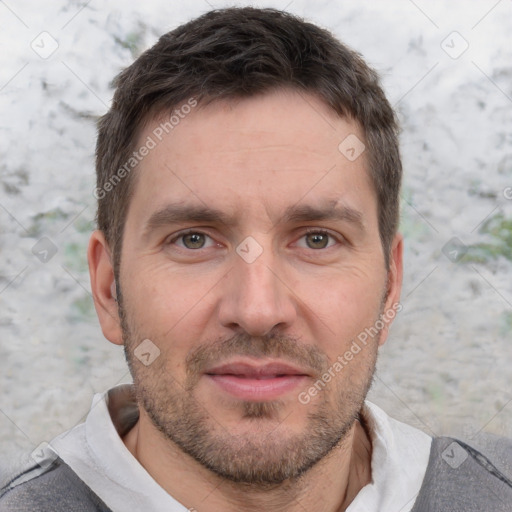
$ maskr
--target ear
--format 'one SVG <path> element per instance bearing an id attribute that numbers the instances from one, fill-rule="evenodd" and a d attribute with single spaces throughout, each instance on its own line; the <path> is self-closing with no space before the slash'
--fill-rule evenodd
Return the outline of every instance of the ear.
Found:
<path id="1" fill-rule="evenodd" d="M 403 236 L 398 232 L 394 238 L 390 250 L 390 254 L 387 289 L 387 296 L 383 313 L 384 317 L 384 326 L 380 334 L 379 345 L 383 345 L 387 339 L 389 333 L 389 329 L 396 315 L 402 308 L 400 301 L 400 297 L 402 288 L 403 272 Z"/>
<path id="2" fill-rule="evenodd" d="M 104 336 L 110 341 L 115 344 L 122 345 L 123 343 L 118 310 L 118 305 L 116 301 L 116 288 L 110 249 L 102 231 L 97 230 L 92 233 L 87 252 L 92 293 L 95 307 Z"/>

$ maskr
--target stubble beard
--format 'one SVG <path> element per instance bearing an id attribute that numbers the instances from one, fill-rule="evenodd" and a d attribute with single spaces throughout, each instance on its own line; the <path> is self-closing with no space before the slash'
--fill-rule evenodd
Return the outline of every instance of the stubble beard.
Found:
<path id="1" fill-rule="evenodd" d="M 307 347 L 288 337 L 279 335 L 254 338 L 244 334 L 214 343 L 202 345 L 190 353 L 186 360 L 187 376 L 184 383 L 177 382 L 161 361 L 146 367 L 134 356 L 133 351 L 141 339 L 136 328 L 132 327 L 119 295 L 118 300 L 126 357 L 134 382 L 136 398 L 162 436 L 213 473 L 226 480 L 260 489 L 266 489 L 287 481 L 297 480 L 343 442 L 358 417 L 373 380 L 377 354 L 377 345 L 364 347 L 368 352 L 363 374 L 359 373 L 355 384 L 346 368 L 329 383 L 317 396 L 314 404 L 310 403 L 306 421 L 302 433 L 290 433 L 281 418 L 283 405 L 279 400 L 268 402 L 241 402 L 241 422 L 255 424 L 250 434 L 229 432 L 222 424 L 222 418 L 216 411 L 212 415 L 193 395 L 202 370 L 208 362 L 236 355 L 279 357 L 312 369 L 319 378 L 328 369 L 329 363 L 325 354 L 315 347 Z M 297 407 L 304 407 L 297 399 Z"/>

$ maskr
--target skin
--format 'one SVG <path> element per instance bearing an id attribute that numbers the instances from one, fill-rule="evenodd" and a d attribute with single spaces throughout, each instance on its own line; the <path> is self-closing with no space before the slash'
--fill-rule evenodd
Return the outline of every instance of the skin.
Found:
<path id="1" fill-rule="evenodd" d="M 344 511 L 364 485 L 371 481 L 371 441 L 357 416 L 372 380 L 378 349 L 388 337 L 389 322 L 308 404 L 299 403 L 298 394 L 309 389 L 363 331 L 399 302 L 402 278 L 402 237 L 398 233 L 393 240 L 388 270 L 379 236 L 376 198 L 367 170 L 366 153 L 350 162 L 337 148 L 350 133 L 365 141 L 358 122 L 340 118 L 316 97 L 286 90 L 238 101 L 219 101 L 193 110 L 139 165 L 137 181 L 126 219 L 120 269 L 120 308 L 114 297 L 115 286 L 110 248 L 99 230 L 92 234 L 88 254 L 93 295 L 104 336 L 113 343 L 125 344 L 140 407 L 140 419 L 124 439 L 126 446 L 156 481 L 178 501 L 201 512 L 252 510 L 295 511 L 311 510 Z M 208 366 L 236 358 L 256 364 L 278 360 L 300 366 L 305 375 L 296 387 L 274 399 L 244 400 L 224 391 L 204 373 Z M 186 220 L 171 224 L 161 219 L 149 230 L 147 221 L 156 211 L 175 203 L 214 207 L 232 218 L 232 224 Z M 320 207 L 330 203 L 357 211 L 360 219 L 285 220 L 286 208 L 308 205 Z M 144 366 L 132 353 L 143 339 L 149 339 L 161 352 L 150 366 Z M 263 252 L 249 264 L 235 250 L 249 235 L 256 240 Z M 156 119 L 141 132 L 140 141 L 145 141 L 160 120 Z M 187 448 L 187 444 L 210 458 L 210 468 Z M 314 434 L 320 430 L 319 416 L 330 426 L 322 438 Z M 179 238 L 188 227 L 200 237 Z M 314 236 L 318 229 L 328 231 L 333 237 Z M 259 472 L 252 482 L 246 468 Z M 280 466 L 288 460 L 287 474 Z"/>

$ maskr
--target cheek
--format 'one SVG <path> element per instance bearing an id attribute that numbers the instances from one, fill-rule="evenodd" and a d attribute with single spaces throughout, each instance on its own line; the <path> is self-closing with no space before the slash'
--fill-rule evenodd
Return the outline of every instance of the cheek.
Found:
<path id="1" fill-rule="evenodd" d="M 172 352 L 174 362 L 179 360 L 178 354 L 186 354 L 194 346 L 194 341 L 202 338 L 202 328 L 209 315 L 212 307 L 210 292 L 219 278 L 207 273 L 201 273 L 172 269 L 167 263 L 156 263 L 142 258 L 132 265 L 126 265 L 124 272 L 129 277 L 121 280 L 124 305 L 132 332 L 142 339 L 148 338 L 157 344 L 162 353 Z"/>
<path id="2" fill-rule="evenodd" d="M 385 280 L 382 276 L 372 275 L 360 272 L 345 272 L 320 278 L 298 281 L 296 286 L 297 294 L 306 306 L 303 311 L 312 319 L 316 318 L 316 323 L 322 330 L 322 334 L 318 333 L 318 340 L 330 340 L 331 349 L 342 349 L 347 342 L 358 335 L 361 331 L 375 323 L 380 313 L 381 300 L 385 290 Z M 306 313 L 309 308 L 310 314 Z"/>
<path id="3" fill-rule="evenodd" d="M 132 302 L 139 311 L 144 312 L 144 317 L 153 321 L 160 319 L 170 326 L 174 320 L 183 316 L 197 303 L 204 297 L 215 282 L 214 276 L 196 270 L 192 272 L 182 268 L 178 269 L 166 262 L 154 262 L 155 258 L 141 259 L 126 269 L 126 273 L 130 277 L 124 280 L 123 290 L 127 290 L 126 294 L 130 296 Z"/>

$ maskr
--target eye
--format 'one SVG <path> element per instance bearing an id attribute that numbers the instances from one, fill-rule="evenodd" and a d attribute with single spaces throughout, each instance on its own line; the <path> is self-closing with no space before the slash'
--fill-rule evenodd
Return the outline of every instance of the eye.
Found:
<path id="1" fill-rule="evenodd" d="M 176 244 L 177 246 L 185 249 L 194 250 L 202 249 L 207 247 L 207 241 L 210 240 L 211 242 L 209 246 L 215 245 L 210 236 L 204 233 L 199 231 L 190 230 L 185 232 L 182 232 L 175 236 L 169 241 L 169 245 Z"/>
<path id="2" fill-rule="evenodd" d="M 318 249 L 325 249 L 334 245 L 335 245 L 338 240 L 329 232 L 324 230 L 314 229 L 316 230 L 308 230 L 306 234 L 301 237 L 301 239 L 305 239 L 306 246 L 301 248 Z"/>

